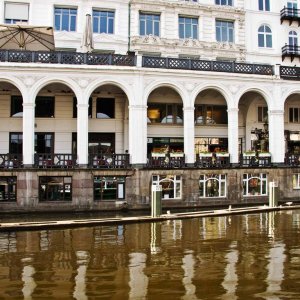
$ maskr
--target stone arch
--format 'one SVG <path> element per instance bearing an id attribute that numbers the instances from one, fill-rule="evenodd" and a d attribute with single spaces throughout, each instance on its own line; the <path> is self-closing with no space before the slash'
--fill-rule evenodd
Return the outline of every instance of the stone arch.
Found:
<path id="1" fill-rule="evenodd" d="M 17 88 L 20 92 L 23 98 L 24 99 L 28 98 L 28 90 L 22 81 L 17 78 L 13 77 L 0 77 L 0 82 L 5 82 L 11 84 Z"/>

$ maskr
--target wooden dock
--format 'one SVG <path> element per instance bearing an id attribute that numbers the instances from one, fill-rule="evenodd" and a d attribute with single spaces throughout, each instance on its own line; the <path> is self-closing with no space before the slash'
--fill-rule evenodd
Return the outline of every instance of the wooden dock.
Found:
<path id="1" fill-rule="evenodd" d="M 300 209 L 300 205 L 293 205 L 282 205 L 275 207 L 261 206 L 238 208 L 231 208 L 229 205 L 228 209 L 211 210 L 179 213 L 173 213 L 169 212 L 158 217 L 144 216 L 128 217 L 100 218 L 67 220 L 51 221 L 15 222 L 0 223 L 0 232 L 32 230 L 59 229 L 94 226 L 114 225 L 147 222 L 159 222 L 167 220 L 186 219 L 195 218 L 224 216 L 231 215 L 255 213 L 260 213 L 283 210 L 291 210 Z"/>

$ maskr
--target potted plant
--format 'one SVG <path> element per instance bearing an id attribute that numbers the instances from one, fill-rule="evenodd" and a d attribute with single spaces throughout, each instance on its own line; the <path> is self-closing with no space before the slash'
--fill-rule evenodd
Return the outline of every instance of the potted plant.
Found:
<path id="1" fill-rule="evenodd" d="M 246 156 L 254 157 L 256 155 L 255 151 L 251 150 L 246 150 L 248 151 L 244 151 L 243 154 L 244 158 Z"/>
<path id="2" fill-rule="evenodd" d="M 199 153 L 199 157 L 212 157 L 213 153 L 211 152 L 206 151 L 202 151 L 200 152 Z"/>
<path id="3" fill-rule="evenodd" d="M 227 152 L 216 152 L 216 157 L 229 157 L 229 153 Z"/>
<path id="4" fill-rule="evenodd" d="M 258 155 L 260 157 L 271 157 L 271 153 L 269 152 L 259 152 Z"/>

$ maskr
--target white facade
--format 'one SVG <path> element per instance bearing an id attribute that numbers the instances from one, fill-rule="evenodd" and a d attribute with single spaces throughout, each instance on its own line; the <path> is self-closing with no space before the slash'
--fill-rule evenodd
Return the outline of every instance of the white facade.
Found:
<path id="1" fill-rule="evenodd" d="M 57 50 L 82 51 L 81 44 L 86 14 L 93 14 L 93 10 L 114 12 L 113 33 L 94 33 L 94 52 L 123 54 L 134 52 L 137 56 L 137 65 L 133 67 L 104 65 L 46 64 L 32 63 L 0 62 L 0 153 L 8 153 L 10 149 L 10 133 L 23 132 L 23 165 L 32 165 L 34 161 L 34 132 L 51 132 L 55 134 L 54 145 L 54 153 L 72 153 L 72 134 L 77 132 L 77 153 L 79 165 L 88 165 L 88 133 L 115 133 L 115 153 L 123 153 L 129 151 L 132 165 L 147 164 L 147 138 L 183 138 L 186 163 L 193 164 L 195 160 L 195 138 L 228 138 L 228 149 L 232 163 L 238 163 L 240 152 L 251 148 L 251 131 L 256 128 L 262 129 L 263 123 L 258 118 L 258 107 L 268 107 L 269 137 L 269 148 L 273 162 L 283 163 L 286 150 L 284 130 L 299 131 L 299 121 L 290 122 L 289 108 L 300 108 L 299 99 L 300 90 L 298 82 L 280 79 L 278 64 L 295 66 L 300 62 L 298 57 L 292 62 L 288 56 L 282 63 L 281 47 L 287 43 L 290 30 L 300 34 L 297 22 L 280 22 L 280 10 L 286 5 L 285 1 L 270 1 L 270 11 L 258 11 L 258 1 L 235 0 L 233 6 L 215 5 L 214 1 L 137 0 L 83 1 L 59 1 L 31 0 L 17 3 L 29 3 L 29 13 L 28 24 L 33 25 L 55 26 L 54 8 L 72 8 L 77 10 L 76 25 L 75 31 L 55 30 L 55 43 Z M 194 57 L 203 60 L 217 60 L 267 64 L 274 65 L 276 75 L 255 75 L 220 72 L 183 70 L 159 68 L 143 68 L 142 63 L 142 55 L 152 55 L 164 57 Z M 170 124 L 147 124 L 147 109 L 149 103 L 182 104 L 184 123 Z M 195 105 L 222 105 L 227 107 L 228 124 L 195 125 Z M 35 107 L 35 100 L 37 96 L 55 96 L 55 115 L 51 118 L 38 118 L 34 117 Z M 96 115 L 97 98 L 113 98 L 115 102 L 114 118 L 100 120 Z M 140 14 L 159 15 L 159 35 L 151 34 L 141 35 Z M 179 38 L 179 17 L 197 20 L 197 38 Z M 233 23 L 233 41 L 216 41 L 217 32 L 216 25 L 217 21 Z M 272 33 L 272 47 L 258 47 L 258 30 L 261 25 L 268 25 Z M 23 118 L 11 117 L 11 96 L 22 95 L 23 101 Z M 3 0 L 0 3 L 0 22 L 5 23 L 5 5 L 17 1 Z M 73 117 L 73 97 L 77 97 L 77 118 Z M 88 118 L 89 97 L 92 97 L 93 115 Z"/>

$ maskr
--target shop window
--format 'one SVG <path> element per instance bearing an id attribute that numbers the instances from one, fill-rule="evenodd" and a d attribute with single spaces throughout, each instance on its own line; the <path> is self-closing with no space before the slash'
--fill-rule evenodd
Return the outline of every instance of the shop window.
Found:
<path id="1" fill-rule="evenodd" d="M 299 123 L 300 121 L 300 108 L 296 107 L 290 107 L 289 110 L 289 122 L 292 123 Z"/>
<path id="2" fill-rule="evenodd" d="M 108 119 L 115 118 L 115 99 L 111 98 L 97 98 L 96 107 L 96 118 L 103 119 Z"/>
<path id="3" fill-rule="evenodd" d="M 72 177 L 62 177 L 58 176 L 56 177 L 40 177 L 39 180 L 39 200 L 42 201 L 71 201 L 72 197 Z"/>
<path id="4" fill-rule="evenodd" d="M 182 177 L 177 175 L 153 175 L 152 178 L 152 184 L 155 185 L 161 185 L 162 187 L 162 198 L 165 199 L 181 199 L 182 195 Z"/>
<path id="5" fill-rule="evenodd" d="M 16 200 L 16 184 L 17 178 L 15 177 L 0 177 L 0 203 L 3 201 L 8 201 L 15 202 Z"/>
<path id="6" fill-rule="evenodd" d="M 300 175 L 299 173 L 297 174 L 293 174 L 293 180 L 292 178 L 293 184 L 293 189 L 300 189 Z"/>
<path id="7" fill-rule="evenodd" d="M 227 110 L 227 106 L 217 105 L 196 105 L 195 108 L 195 124 L 199 125 L 203 125 L 228 124 Z"/>
<path id="8" fill-rule="evenodd" d="M 195 138 L 195 153 L 198 154 L 201 152 L 228 152 L 228 138 L 220 138 L 216 137 L 212 138 L 202 137 L 204 138 Z"/>
<path id="9" fill-rule="evenodd" d="M 51 96 L 38 96 L 37 95 L 35 105 L 36 103 L 35 110 L 35 117 L 44 118 L 52 118 L 54 117 L 55 101 L 55 97 Z"/>
<path id="10" fill-rule="evenodd" d="M 268 117 L 268 107 L 262 106 L 258 106 L 257 111 L 257 119 L 259 123 L 265 123 L 267 121 Z"/>
<path id="11" fill-rule="evenodd" d="M 164 124 L 182 124 L 183 122 L 183 106 L 180 104 L 175 104 L 155 103 L 148 103 L 147 115 L 148 119 L 148 123 L 155 124 L 159 123 Z"/>
<path id="12" fill-rule="evenodd" d="M 77 98 L 75 97 L 73 97 L 73 118 L 77 118 Z M 91 96 L 89 99 L 88 115 L 89 118 L 92 118 L 92 107 L 93 103 L 92 98 Z"/>
<path id="13" fill-rule="evenodd" d="M 125 178 L 123 177 L 116 177 L 108 176 L 104 177 L 96 176 L 98 177 L 94 177 L 94 200 L 111 200 L 124 199 L 125 197 Z"/>
<path id="14" fill-rule="evenodd" d="M 243 196 L 263 196 L 267 195 L 267 174 L 260 173 L 258 174 L 243 174 Z"/>
<path id="15" fill-rule="evenodd" d="M 220 197 L 226 197 L 226 175 L 222 174 L 210 174 L 208 175 L 201 175 L 199 181 L 199 195 L 201 198 Z"/>
<path id="16" fill-rule="evenodd" d="M 22 96 L 11 96 L 11 117 L 23 117 L 23 101 Z"/>

